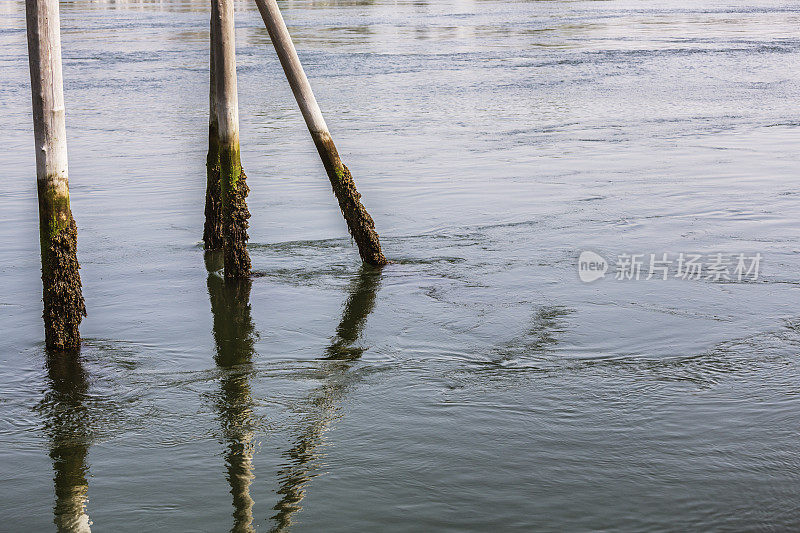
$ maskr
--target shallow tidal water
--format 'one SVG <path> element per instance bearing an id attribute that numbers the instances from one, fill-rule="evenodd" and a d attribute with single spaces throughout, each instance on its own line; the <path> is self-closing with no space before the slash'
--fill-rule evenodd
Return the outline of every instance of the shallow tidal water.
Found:
<path id="1" fill-rule="evenodd" d="M 88 313 L 79 363 L 49 364 L 43 348 L 34 155 L 23 1 L 0 3 L 0 169 L 0 531 L 78 530 L 90 522 L 93 531 L 383 531 L 788 530 L 800 528 L 800 163 L 800 5 L 776 0 L 712 1 L 282 1 L 281 8 L 344 161 L 351 169 L 392 263 L 381 271 L 362 267 L 254 4 L 237 3 L 237 41 L 242 158 L 250 187 L 252 282 L 226 287 L 201 245 L 207 124 L 208 1 L 63 1 L 61 7 L 72 205 L 79 232 L 79 257 Z M 579 281 L 576 258 L 586 249 L 610 259 L 624 253 L 762 254 L 758 280 L 660 279 Z"/>

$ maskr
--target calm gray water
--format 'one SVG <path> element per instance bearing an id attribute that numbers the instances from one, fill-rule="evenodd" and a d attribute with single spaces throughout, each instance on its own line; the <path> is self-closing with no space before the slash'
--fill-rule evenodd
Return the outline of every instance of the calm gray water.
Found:
<path id="1" fill-rule="evenodd" d="M 252 282 L 226 288 L 201 249 L 207 117 L 207 1 L 62 1 L 63 43 L 73 210 L 79 227 L 79 256 L 89 316 L 81 329 L 86 341 L 78 364 L 49 364 L 43 349 L 33 139 L 22 0 L 0 3 L 0 215 L 0 531 L 46 531 L 91 521 L 93 531 L 385 531 L 784 530 L 800 528 L 800 163 L 800 5 L 780 0 L 555 1 L 471 0 L 284 1 L 282 8 L 339 149 L 354 175 L 393 263 L 381 271 L 363 270 L 254 4 L 237 4 L 242 155 L 250 186 Z M 758 280 L 668 279 L 615 280 L 579 281 L 576 257 L 586 249 L 612 260 L 623 253 L 762 254 Z"/>

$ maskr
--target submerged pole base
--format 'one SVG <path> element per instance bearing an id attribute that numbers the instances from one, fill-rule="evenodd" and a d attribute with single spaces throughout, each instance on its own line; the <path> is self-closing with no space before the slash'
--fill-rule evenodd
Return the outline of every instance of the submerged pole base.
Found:
<path id="1" fill-rule="evenodd" d="M 43 242 L 42 254 L 44 261 L 42 270 L 45 335 L 47 349 L 69 351 L 77 350 L 80 346 L 79 326 L 86 313 L 77 257 L 77 229 L 74 219 L 70 216 L 69 225 L 57 234 L 49 238 L 49 243 Z"/>
<path id="2" fill-rule="evenodd" d="M 349 232 L 358 246 L 360 256 L 363 262 L 375 266 L 382 266 L 389 263 L 382 252 L 378 234 L 375 229 L 374 221 L 360 201 L 361 195 L 357 190 L 350 171 L 345 165 L 340 163 L 341 166 L 334 171 L 335 178 L 331 175 L 331 183 L 341 211 L 347 223 Z"/>
<path id="3" fill-rule="evenodd" d="M 218 155 L 210 152 L 207 161 L 207 183 L 205 207 L 205 218 L 203 238 L 205 251 L 223 250 L 222 207 L 220 187 L 220 167 Z"/>
<path id="4" fill-rule="evenodd" d="M 337 150 L 330 135 L 327 131 L 312 132 L 313 140 L 319 154 L 351 236 L 358 246 L 360 256 L 363 262 L 373 266 L 385 266 L 388 262 L 382 252 L 379 238 L 373 220 L 360 200 L 361 196 L 357 189 L 353 178 L 347 166 L 342 163 Z"/>
<path id="5" fill-rule="evenodd" d="M 249 277 L 251 272 L 251 262 L 247 247 L 248 236 L 247 229 L 249 225 L 248 220 L 251 216 L 246 203 L 246 198 L 249 192 L 249 188 L 246 183 L 246 175 L 239 164 L 239 176 L 232 187 L 228 187 L 223 202 L 224 273 L 225 279 L 242 278 Z"/>

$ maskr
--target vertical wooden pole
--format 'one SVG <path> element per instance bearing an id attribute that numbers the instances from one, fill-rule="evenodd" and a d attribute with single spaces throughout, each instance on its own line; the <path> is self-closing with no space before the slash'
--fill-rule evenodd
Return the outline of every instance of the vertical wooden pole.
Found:
<path id="1" fill-rule="evenodd" d="M 374 222 L 360 201 L 360 197 L 351 174 L 340 158 L 301 64 L 276 0 L 255 0 L 300 109 L 323 163 L 350 233 L 358 246 L 360 255 L 364 262 L 378 266 L 385 265 L 387 261 L 382 252 L 378 235 L 374 226 Z"/>
<path id="2" fill-rule="evenodd" d="M 250 215 L 246 203 L 246 197 L 249 191 L 241 164 L 239 144 L 239 121 L 236 68 L 234 12 L 234 0 L 212 0 L 212 30 L 216 24 L 217 38 L 212 40 L 214 47 L 215 91 L 215 107 L 218 126 L 219 139 L 220 186 L 222 205 L 222 221 L 225 277 L 229 279 L 246 277 L 250 275 L 251 261 L 246 247 L 248 222 Z"/>
<path id="3" fill-rule="evenodd" d="M 222 214 L 220 184 L 219 143 L 219 130 L 216 107 L 216 100 L 215 47 L 220 33 L 216 25 L 215 5 L 212 1 L 210 27 L 210 52 L 209 115 L 209 124 L 207 165 L 207 183 L 205 209 L 205 219 L 203 239 L 205 251 L 223 250 Z"/>
<path id="4" fill-rule="evenodd" d="M 79 324 L 86 314 L 77 259 L 77 228 L 70 209 L 68 178 L 68 168 L 61 54 L 59 4 L 58 0 L 26 0 L 27 27 L 36 159 L 43 289 L 45 335 L 47 348 L 62 350 L 74 350 L 80 346 Z"/>

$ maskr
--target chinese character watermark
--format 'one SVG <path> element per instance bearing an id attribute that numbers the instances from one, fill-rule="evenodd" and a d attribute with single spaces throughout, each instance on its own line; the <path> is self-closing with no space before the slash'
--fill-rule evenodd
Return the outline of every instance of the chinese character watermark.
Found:
<path id="1" fill-rule="evenodd" d="M 588 283 L 605 277 L 609 270 L 613 271 L 615 280 L 644 280 L 659 279 L 706 280 L 716 282 L 733 282 L 754 281 L 758 280 L 762 257 L 760 253 L 751 254 L 739 253 L 714 253 L 708 254 L 682 253 L 640 253 L 632 254 L 624 253 L 617 255 L 615 262 L 611 263 L 598 253 L 591 251 L 582 251 L 578 259 L 578 272 L 580 280 Z"/>

